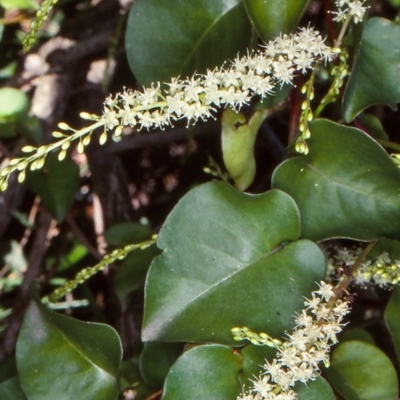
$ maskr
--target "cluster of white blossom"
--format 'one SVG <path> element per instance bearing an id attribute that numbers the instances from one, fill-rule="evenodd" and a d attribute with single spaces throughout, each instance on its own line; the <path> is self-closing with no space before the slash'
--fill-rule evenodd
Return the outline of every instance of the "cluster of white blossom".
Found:
<path id="1" fill-rule="evenodd" d="M 263 367 L 264 371 L 253 383 L 253 387 L 247 392 L 238 397 L 237 400 L 297 400 L 297 395 L 293 389 L 295 383 L 299 381 L 305 383 L 310 380 L 314 380 L 320 374 L 319 363 L 329 364 L 329 357 L 330 347 L 337 342 L 336 335 L 342 330 L 344 317 L 349 311 L 349 305 L 347 301 L 335 299 L 333 286 L 324 282 L 320 282 L 319 290 L 313 292 L 311 299 L 306 299 L 304 304 L 306 308 L 296 316 L 296 325 L 292 334 L 288 335 L 288 340 L 279 345 L 277 356 L 271 363 L 267 361 Z"/>
<path id="2" fill-rule="evenodd" d="M 337 7 L 338 11 L 331 13 L 336 15 L 333 21 L 344 22 L 348 17 L 348 16 L 352 17 L 355 23 L 361 22 L 363 20 L 365 12 L 370 7 L 364 6 L 365 2 L 364 0 L 336 0 L 335 3 Z"/>
<path id="3" fill-rule="evenodd" d="M 334 57 L 335 53 L 332 49 L 324 44 L 324 40 L 319 33 L 311 28 L 303 28 L 298 33 L 291 35 L 283 35 L 265 45 L 263 49 L 250 53 L 246 56 L 238 57 L 228 66 L 215 69 L 204 74 L 196 74 L 192 77 L 185 80 L 174 78 L 167 85 L 167 90 L 163 91 L 159 82 L 149 88 L 139 91 L 126 90 L 122 93 L 107 98 L 101 120 L 108 131 L 117 128 L 118 133 L 124 125 L 139 128 L 162 128 L 166 126 L 171 126 L 174 120 L 187 118 L 188 123 L 210 118 L 217 107 L 228 106 L 238 109 L 249 102 L 253 96 L 258 95 L 262 98 L 273 93 L 274 87 L 292 82 L 296 72 L 304 73 L 315 66 L 320 60 L 330 60 Z"/>
<path id="4" fill-rule="evenodd" d="M 368 259 L 362 261 L 359 268 L 354 272 L 353 283 L 362 287 L 366 287 L 367 284 L 373 283 L 383 288 L 388 288 L 392 285 L 400 283 L 400 260 L 392 260 L 387 252 L 384 252 L 377 257 Z M 361 253 L 361 249 L 357 248 L 350 249 L 344 248 L 335 250 L 336 254 L 328 257 L 328 272 L 331 280 L 336 278 L 338 268 L 349 268 L 353 265 Z"/>

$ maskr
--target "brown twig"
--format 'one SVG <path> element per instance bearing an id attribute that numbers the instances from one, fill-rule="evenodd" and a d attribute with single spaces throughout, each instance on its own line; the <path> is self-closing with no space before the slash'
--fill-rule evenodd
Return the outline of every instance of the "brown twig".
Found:
<path id="1" fill-rule="evenodd" d="M 28 262 L 28 267 L 24 277 L 23 282 L 19 290 L 11 316 L 9 318 L 9 323 L 2 342 L 0 346 L 0 360 L 4 360 L 8 356 L 13 353 L 17 338 L 18 332 L 22 323 L 24 313 L 30 301 L 29 292 L 30 285 L 40 276 L 42 262 L 49 244 L 49 234 L 51 233 L 52 219 L 51 215 L 46 211 L 42 211 L 38 218 L 37 228 L 34 240 L 32 244 L 32 249 L 29 255 Z"/>
<path id="2" fill-rule="evenodd" d="M 161 146 L 176 141 L 183 141 L 189 137 L 188 128 L 182 127 L 177 127 L 172 129 L 160 131 L 150 132 L 143 131 L 142 134 L 135 136 L 126 136 L 119 142 L 111 142 L 105 146 L 100 147 L 95 151 L 94 156 L 99 157 L 103 157 L 109 154 L 116 153 L 153 146 Z M 202 124 L 195 125 L 189 133 L 196 138 L 208 135 L 214 134 L 216 135 L 220 133 L 220 123 L 212 121 Z"/>
<path id="3" fill-rule="evenodd" d="M 30 226 L 26 227 L 23 237 L 20 242 L 20 244 L 21 248 L 25 247 L 26 243 L 27 243 L 32 232 L 32 227 L 34 224 L 35 219 L 39 208 L 40 202 L 40 197 L 36 196 L 28 217 L 28 221 L 30 225 Z"/>

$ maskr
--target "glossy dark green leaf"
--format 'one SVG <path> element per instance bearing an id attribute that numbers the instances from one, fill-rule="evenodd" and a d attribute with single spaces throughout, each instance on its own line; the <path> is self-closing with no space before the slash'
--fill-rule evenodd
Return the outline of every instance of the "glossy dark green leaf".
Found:
<path id="1" fill-rule="evenodd" d="M 315 283 L 325 276 L 325 257 L 314 243 L 307 241 L 293 242 L 282 248 L 278 247 L 281 243 L 295 240 L 299 234 L 299 215 L 293 200 L 281 191 L 272 191 L 259 195 L 250 195 L 239 192 L 226 183 L 212 182 L 198 187 L 187 194 L 178 204 L 168 217 L 159 235 L 158 245 L 164 252 L 154 260 L 148 274 L 145 290 L 145 312 L 142 336 L 144 340 L 214 342 L 238 344 L 232 340 L 231 328 L 235 326 L 247 326 L 255 331 L 265 331 L 274 336 L 280 336 L 292 325 L 294 312 L 302 308 L 303 296 L 308 295 L 314 288 Z M 280 289 L 290 281 L 290 291 Z"/>
<path id="2" fill-rule="evenodd" d="M 183 351 L 183 345 L 180 343 L 170 343 L 148 342 L 144 344 L 144 348 L 140 357 L 140 369 L 146 383 L 155 388 L 159 389 L 163 387 L 164 381 L 171 367 Z"/>
<path id="3" fill-rule="evenodd" d="M 362 111 L 368 107 L 377 104 L 385 104 L 396 110 L 396 103 L 400 102 L 400 76 L 398 68 L 400 56 L 400 49 L 398 45 L 400 41 L 400 26 L 397 24 L 382 18 L 372 18 L 366 24 L 363 33 L 361 45 L 359 53 L 345 91 L 343 103 L 343 111 L 345 119 L 348 123 L 352 120 Z"/>
<path id="4" fill-rule="evenodd" d="M 399 314 L 400 306 L 400 288 L 397 284 L 393 289 L 393 291 L 390 300 L 387 305 L 385 312 L 385 321 L 392 338 L 398 360 L 400 360 L 400 312 Z"/>
<path id="5" fill-rule="evenodd" d="M 260 127 L 267 115 L 267 111 L 256 111 L 248 121 L 243 113 L 234 111 L 230 107 L 224 110 L 222 118 L 222 152 L 225 165 L 237 188 L 243 191 L 249 187 L 253 181 L 256 170 L 256 165 L 254 155 L 254 147 L 256 136 Z"/>
<path id="6" fill-rule="evenodd" d="M 321 119 L 313 121 L 310 125 L 311 137 L 308 141 L 310 151 L 307 156 L 300 156 L 286 161 L 277 168 L 272 176 L 273 187 L 283 190 L 294 198 L 299 208 L 302 219 L 302 237 L 317 241 L 335 237 L 344 237 L 362 240 L 371 240 L 382 237 L 400 238 L 400 172 L 381 146 L 361 131 Z"/>
<path id="7" fill-rule="evenodd" d="M 396 372 L 389 358 L 379 349 L 373 345 L 358 341 L 348 341 L 339 345 L 333 353 L 331 361 L 331 366 L 324 371 L 329 382 L 335 390 L 346 400 L 393 400 L 397 398 L 398 394 L 398 385 Z"/>
<path id="8" fill-rule="evenodd" d="M 289 33 L 297 27 L 302 16 L 307 9 L 311 0 L 243 0 L 247 12 L 252 23 L 261 39 L 266 42 L 273 39 L 283 33 Z"/>
<path id="9" fill-rule="evenodd" d="M 252 32 L 250 23 L 240 0 L 164 0 L 137 0 L 130 11 L 126 33 L 126 50 L 130 67 L 138 81 L 145 86 L 157 81 L 166 82 L 173 76 L 190 77 L 194 72 L 203 73 L 209 68 L 220 66 L 227 60 L 234 59 L 239 51 L 244 51 L 251 41 Z"/>
<path id="10" fill-rule="evenodd" d="M 17 373 L 16 362 L 14 357 L 8 359 L 4 361 L 0 364 L 0 400 L 27 400 L 27 398 L 22 390 Z"/>
<path id="11" fill-rule="evenodd" d="M 27 175 L 29 185 L 36 194 L 40 196 L 42 203 L 57 221 L 61 222 L 68 212 L 73 202 L 80 183 L 79 168 L 71 159 L 67 158 L 60 162 L 55 155 L 48 155 L 45 166 L 42 170 L 34 171 L 30 171 Z"/>
<path id="12" fill-rule="evenodd" d="M 235 355 L 233 351 L 228 347 L 217 345 L 196 346 L 183 354 L 172 367 L 168 373 L 164 388 L 164 392 L 162 400 L 202 400 L 206 399 L 221 400 L 234 400 L 240 392 L 241 388 L 237 375 L 242 365 L 242 360 L 240 355 Z"/>
<path id="13" fill-rule="evenodd" d="M 109 326 L 95 323 L 82 322 L 56 313 L 47 309 L 34 294 L 34 300 L 27 310 L 18 340 L 16 350 L 17 366 L 22 388 L 30 400 L 80 399 L 113 400 L 118 398 L 119 390 L 118 383 L 118 372 L 122 354 L 121 344 L 118 336 L 114 329 Z"/>

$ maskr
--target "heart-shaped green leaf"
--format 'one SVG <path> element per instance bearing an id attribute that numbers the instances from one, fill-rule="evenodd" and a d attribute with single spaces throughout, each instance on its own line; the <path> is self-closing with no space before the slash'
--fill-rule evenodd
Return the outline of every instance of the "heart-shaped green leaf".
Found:
<path id="1" fill-rule="evenodd" d="M 310 123 L 311 137 L 308 142 L 310 151 L 308 155 L 287 160 L 276 169 L 272 177 L 273 187 L 283 190 L 294 198 L 300 210 L 302 221 L 302 237 L 317 241 L 335 237 L 353 238 L 359 240 L 371 240 L 383 237 L 400 238 L 400 172 L 387 154 L 379 144 L 359 130 L 320 119 Z"/>
<path id="2" fill-rule="evenodd" d="M 35 193 L 39 195 L 43 204 L 52 215 L 60 222 L 63 220 L 74 200 L 76 191 L 78 190 L 80 181 L 79 168 L 71 159 L 67 158 L 60 162 L 55 155 L 49 155 L 46 160 L 46 164 L 44 170 L 30 171 L 27 175 L 29 185 Z"/>
<path id="3" fill-rule="evenodd" d="M 308 7 L 310 0 L 243 0 L 247 12 L 252 23 L 261 39 L 267 42 L 273 39 L 283 33 L 289 33 L 296 28 L 302 16 Z"/>
<path id="4" fill-rule="evenodd" d="M 229 347 L 218 345 L 207 345 L 195 347 L 184 353 L 171 368 L 166 379 L 162 400 L 202 400 L 206 399 L 221 400 L 231 400 L 237 397 L 241 389 L 238 377 L 238 373 L 242 365 L 242 358 L 234 353 Z"/>
<path id="5" fill-rule="evenodd" d="M 346 400 L 393 400 L 397 398 L 398 394 L 398 385 L 396 372 L 389 358 L 379 349 L 373 345 L 359 341 L 348 341 L 339 345 L 334 352 L 331 361 L 331 366 L 325 370 L 326 375 L 329 382 L 335 390 Z"/>
<path id="6" fill-rule="evenodd" d="M 195 72 L 204 73 L 208 68 L 212 69 L 223 64 L 227 59 L 234 59 L 239 51 L 244 51 L 251 41 L 252 30 L 241 0 L 137 0 L 130 11 L 126 33 L 126 48 L 129 64 L 135 76 L 140 83 L 147 86 L 156 81 L 165 82 L 174 76 L 189 77 Z"/>
<path id="7" fill-rule="evenodd" d="M 396 110 L 396 103 L 400 102 L 400 76 L 399 71 L 400 49 L 398 45 L 400 41 L 400 25 L 382 18 L 372 18 L 365 24 L 360 49 L 349 80 L 346 89 L 343 102 L 343 111 L 345 119 L 348 123 L 352 120 L 363 110 L 375 104 L 385 104 Z"/>
<path id="8" fill-rule="evenodd" d="M 222 120 L 222 148 L 224 163 L 237 188 L 243 191 L 247 189 L 253 181 L 256 169 L 256 165 L 254 155 L 254 145 L 257 133 L 268 113 L 266 110 L 256 111 L 252 116 L 248 122 L 243 113 L 236 112 L 230 108 L 224 109 Z"/>
<path id="9" fill-rule="evenodd" d="M 160 233 L 158 245 L 163 251 L 162 255 L 155 258 L 149 271 L 146 284 L 145 311 L 142 336 L 144 340 L 217 342 L 235 344 L 230 331 L 235 326 L 247 326 L 255 331 L 266 331 L 273 336 L 280 336 L 293 325 L 293 313 L 302 309 L 303 297 L 314 289 L 315 282 L 323 279 L 325 272 L 325 257 L 314 243 L 307 241 L 293 242 L 282 248 L 277 247 L 282 243 L 297 239 L 299 232 L 299 215 L 293 200 L 283 192 L 274 190 L 260 195 L 249 195 L 239 192 L 227 184 L 219 182 L 213 182 L 198 187 L 187 194 L 178 204 L 168 217 Z M 280 287 L 286 287 L 290 281 L 290 290 L 281 291 Z"/>
<path id="10" fill-rule="evenodd" d="M 118 372 L 122 354 L 121 344 L 118 336 L 114 329 L 107 325 L 83 322 L 53 312 L 41 304 L 36 294 L 32 292 L 34 299 L 26 313 L 18 340 L 16 350 L 17 366 L 22 388 L 30 400 L 79 399 L 116 400 L 119 394 L 118 379 Z"/>

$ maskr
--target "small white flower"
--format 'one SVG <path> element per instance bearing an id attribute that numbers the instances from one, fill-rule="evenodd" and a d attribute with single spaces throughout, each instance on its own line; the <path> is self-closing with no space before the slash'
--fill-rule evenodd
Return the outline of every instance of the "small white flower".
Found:
<path id="1" fill-rule="evenodd" d="M 136 93 L 137 97 L 137 101 L 139 102 L 141 106 L 146 106 L 151 105 L 155 103 L 159 100 L 160 93 L 160 85 L 161 84 L 157 83 L 155 88 L 153 84 L 150 88 L 144 88 L 143 92 L 138 92 Z"/>
<path id="2" fill-rule="evenodd" d="M 267 398 L 269 393 L 277 386 L 275 385 L 271 385 L 269 382 L 269 376 L 263 375 L 259 380 L 253 381 L 253 387 L 252 392 L 256 393 L 263 397 L 263 398 Z"/>
<path id="3" fill-rule="evenodd" d="M 321 300 L 313 291 L 312 295 L 312 299 L 306 299 L 304 303 L 304 306 L 305 304 L 307 310 L 309 309 L 313 310 L 317 310 L 318 309 L 321 302 Z"/>
<path id="4" fill-rule="evenodd" d="M 317 291 L 315 292 L 318 294 L 327 302 L 335 295 L 332 285 L 326 283 L 322 281 L 319 285 L 318 283 L 318 285 L 320 289 Z"/>
<path id="5" fill-rule="evenodd" d="M 169 87 L 168 94 L 172 96 L 176 93 L 181 91 L 184 85 L 183 84 L 179 79 L 179 78 L 180 77 L 176 78 L 175 77 L 171 79 L 171 83 L 167 83 L 167 84 Z"/>
<path id="6" fill-rule="evenodd" d="M 104 122 L 105 127 L 110 130 L 119 125 L 119 121 L 117 117 L 117 113 L 114 111 L 106 108 L 103 114 L 102 119 Z"/>
<path id="7" fill-rule="evenodd" d="M 307 69 L 311 67 L 312 63 L 314 62 L 314 58 L 308 53 L 303 50 L 299 53 L 297 53 L 297 55 L 293 61 L 294 63 L 297 67 L 297 69 L 303 73 L 305 73 Z"/>
<path id="8" fill-rule="evenodd" d="M 183 108 L 187 106 L 187 104 L 182 98 L 181 93 L 177 93 L 173 96 L 167 96 L 166 99 L 168 110 L 169 116 L 173 116 L 174 113 L 178 119 L 181 117 L 183 113 Z"/>
<path id="9" fill-rule="evenodd" d="M 143 112 L 139 112 L 138 115 L 139 123 L 141 124 L 141 128 L 151 128 L 154 124 L 154 119 L 152 115 L 149 111 L 145 111 L 143 114 Z"/>
<path id="10" fill-rule="evenodd" d="M 295 380 L 291 371 L 286 371 L 282 369 L 281 369 L 275 378 L 275 382 L 285 391 L 291 387 L 295 385 Z"/>
<path id="11" fill-rule="evenodd" d="M 184 90 L 184 100 L 189 103 L 190 102 L 198 102 L 199 100 L 199 94 L 203 92 L 204 92 L 204 90 L 199 83 L 198 79 L 196 79 L 192 77 L 192 78 L 186 81 L 186 84 Z"/>

